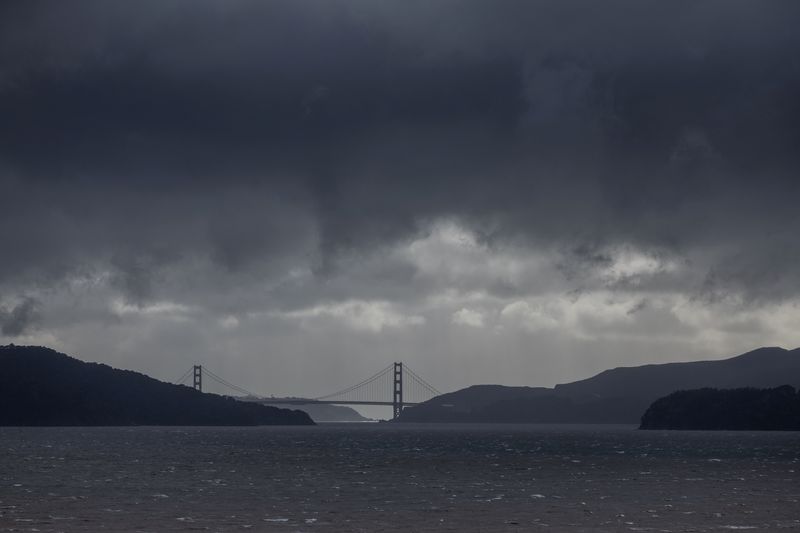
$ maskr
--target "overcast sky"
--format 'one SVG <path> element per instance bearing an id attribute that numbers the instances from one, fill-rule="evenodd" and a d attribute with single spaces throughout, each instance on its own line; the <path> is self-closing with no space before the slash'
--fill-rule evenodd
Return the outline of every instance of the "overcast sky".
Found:
<path id="1" fill-rule="evenodd" d="M 800 346 L 800 1 L 698 1 L 446 0 L 126 1 L 4 2 L 0 8 L 0 343 L 46 345 L 79 357 L 174 380 L 193 364 L 202 364 L 238 385 L 266 394 L 319 395 L 354 383 L 400 359 L 444 392 L 476 383 L 551 386 L 616 366 L 731 356 L 762 345 Z"/>

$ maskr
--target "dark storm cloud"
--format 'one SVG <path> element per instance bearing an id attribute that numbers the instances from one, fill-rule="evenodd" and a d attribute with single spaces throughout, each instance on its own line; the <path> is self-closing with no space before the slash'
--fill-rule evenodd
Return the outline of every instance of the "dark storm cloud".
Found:
<path id="1" fill-rule="evenodd" d="M 794 2 L 717 1 L 697 2 L 273 2 L 28 2 L 4 5 L 0 33 L 0 242 L 8 253 L 0 265 L 0 283 L 46 285 L 102 267 L 112 272 L 112 283 L 134 301 L 146 301 L 187 283 L 194 265 L 210 263 L 217 274 L 196 277 L 210 290 L 276 278 L 299 263 L 309 263 L 318 278 L 337 274 L 345 259 L 407 238 L 438 217 L 456 217 L 491 241 L 562 248 L 565 274 L 602 267 L 607 250 L 625 243 L 658 253 L 692 256 L 707 280 L 695 288 L 710 295 L 743 290 L 750 299 L 777 299 L 797 293 L 800 246 L 797 242 L 800 144 L 800 7 Z M 404 265 L 384 268 L 389 283 L 412 275 Z"/>
<path id="2" fill-rule="evenodd" d="M 20 335 L 28 330 L 36 324 L 40 318 L 39 313 L 39 304 L 34 298 L 26 298 L 12 306 L 5 308 L 0 306 L 0 334 L 12 337 Z"/>

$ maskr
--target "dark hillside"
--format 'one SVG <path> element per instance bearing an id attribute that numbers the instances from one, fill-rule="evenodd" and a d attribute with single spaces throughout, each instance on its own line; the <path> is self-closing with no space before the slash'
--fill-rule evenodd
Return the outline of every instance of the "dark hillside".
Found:
<path id="1" fill-rule="evenodd" d="M 104 364 L 86 363 L 46 347 L 0 346 L 0 425 L 66 425 L 239 425 L 314 424 L 306 413 L 237 401 L 223 396 L 198 392 L 188 387 L 165 383 L 136 372 L 115 369 Z"/>
<path id="2" fill-rule="evenodd" d="M 508 387 L 496 385 L 474 386 L 436 397 L 418 406 L 406 409 L 398 420 L 402 422 L 508 422 L 531 423 L 607 423 L 636 424 L 654 400 L 678 390 L 706 388 L 776 387 L 787 384 L 800 388 L 800 349 L 790 350 L 769 347 L 757 349 L 739 356 L 723 360 L 660 364 L 617 368 L 605 371 L 591 378 L 557 386 L 553 388 Z"/>
<path id="3" fill-rule="evenodd" d="M 745 388 L 720 390 L 709 388 L 676 392 L 655 401 L 642 417 L 641 429 L 710 430 L 800 430 L 800 394 L 796 393 L 793 387 L 786 385 L 781 387 L 766 389 Z"/>
<path id="4" fill-rule="evenodd" d="M 475 385 L 450 393 L 443 394 L 415 407 L 405 408 L 399 420 L 403 422 L 474 422 L 493 421 L 486 418 L 492 414 L 486 411 L 496 405 L 501 405 L 507 402 L 529 402 L 538 397 L 549 393 L 552 389 L 527 387 L 510 387 L 498 385 Z"/>
<path id="5" fill-rule="evenodd" d="M 605 371 L 593 377 L 583 380 L 555 386 L 556 393 L 574 398 L 609 397 L 617 395 L 655 399 L 680 389 L 713 388 L 773 387 L 786 383 L 788 378 L 793 384 L 800 385 L 800 348 L 791 351 L 776 347 L 765 347 L 731 358 L 723 360 L 657 364 L 617 368 Z"/>

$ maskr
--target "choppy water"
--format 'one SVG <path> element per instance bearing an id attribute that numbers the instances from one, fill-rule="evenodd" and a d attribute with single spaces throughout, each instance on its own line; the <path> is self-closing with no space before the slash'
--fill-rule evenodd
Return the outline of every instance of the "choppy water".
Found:
<path id="1" fill-rule="evenodd" d="M 230 531 L 531 531 L 540 530 L 647 531 L 710 531 L 800 528 L 800 433 L 647 432 L 608 426 L 418 426 L 375 424 L 282 428 L 0 428 L 0 531 L 162 531 L 185 530 Z"/>

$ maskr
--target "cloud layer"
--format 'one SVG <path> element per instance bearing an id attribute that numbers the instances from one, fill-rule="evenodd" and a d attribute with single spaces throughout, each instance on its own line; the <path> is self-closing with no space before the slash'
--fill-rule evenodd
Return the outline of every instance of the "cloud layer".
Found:
<path id="1" fill-rule="evenodd" d="M 723 354 L 763 343 L 797 344 L 799 274 L 800 66 L 800 6 L 792 2 L 708 1 L 680 3 L 618 1 L 388 2 L 344 1 L 212 2 L 203 1 L 24 3 L 0 7 L 0 325 L 5 339 L 50 342 L 88 357 L 167 374 L 198 359 L 217 362 L 246 382 L 249 370 L 270 367 L 288 383 L 312 366 L 382 365 L 385 359 L 413 358 L 448 385 L 520 379 L 544 385 L 624 362 Z"/>

